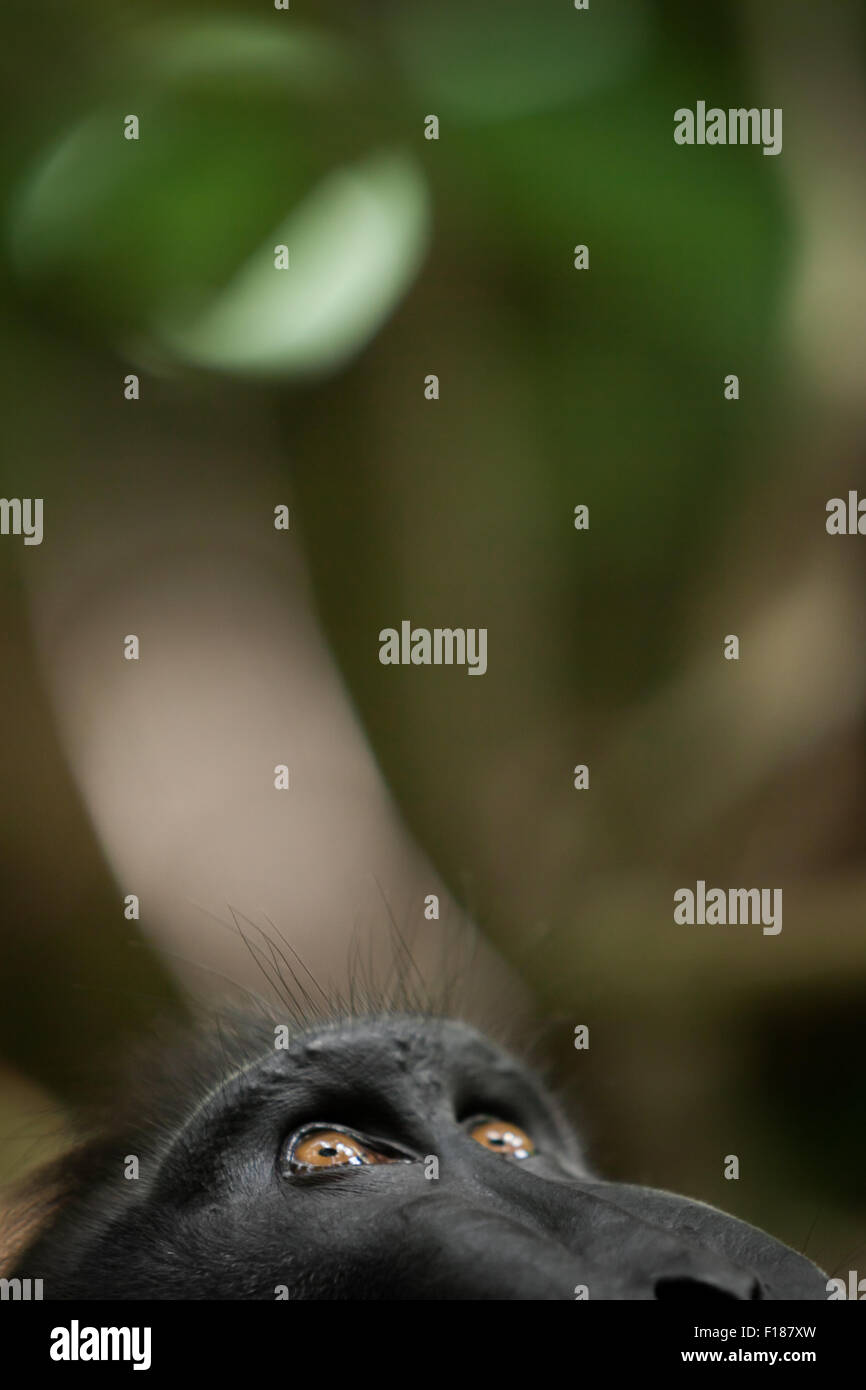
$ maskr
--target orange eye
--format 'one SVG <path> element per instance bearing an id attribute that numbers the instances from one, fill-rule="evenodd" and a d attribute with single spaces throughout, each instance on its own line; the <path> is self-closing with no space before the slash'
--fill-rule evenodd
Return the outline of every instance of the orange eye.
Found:
<path id="1" fill-rule="evenodd" d="M 502 1155 L 518 1159 L 529 1158 L 535 1151 L 535 1146 L 527 1134 L 518 1126 L 511 1123 L 494 1119 L 486 1119 L 474 1123 L 469 1131 L 470 1137 L 483 1146 Z"/>
<path id="2" fill-rule="evenodd" d="M 312 1126 L 298 1132 L 289 1143 L 287 1157 L 287 1167 L 290 1172 L 300 1172 L 340 1166 L 360 1166 L 408 1161 L 402 1155 L 375 1147 L 353 1133 L 324 1126 L 318 1127 Z"/>

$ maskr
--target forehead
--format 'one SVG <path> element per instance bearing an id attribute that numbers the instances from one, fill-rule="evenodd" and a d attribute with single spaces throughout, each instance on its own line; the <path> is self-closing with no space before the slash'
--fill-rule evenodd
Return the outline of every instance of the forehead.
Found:
<path id="1" fill-rule="evenodd" d="M 453 1020 L 392 1015 L 332 1022 L 296 1030 L 277 1024 L 258 1034 L 258 1040 L 241 1065 L 222 1075 L 187 1115 L 183 1130 L 196 1129 L 196 1122 L 231 1113 L 237 1117 L 264 1107 L 340 1106 L 345 1114 L 365 1108 L 395 1111 L 480 1111 L 498 1106 L 507 1117 L 509 1111 L 547 1112 L 551 1120 L 558 1112 L 539 1082 L 514 1058 L 470 1026 Z"/>
<path id="2" fill-rule="evenodd" d="M 470 1026 L 451 1020 L 417 1017 L 387 1016 L 337 1022 L 286 1034 L 276 1045 L 253 1064 L 252 1075 L 262 1080 L 286 1081 L 340 1076 L 373 1083 L 408 1078 L 418 1086 L 448 1087 L 471 1081 L 473 1075 L 486 1080 L 494 1078 L 525 1085 L 532 1084 L 529 1074 L 514 1058 Z"/>

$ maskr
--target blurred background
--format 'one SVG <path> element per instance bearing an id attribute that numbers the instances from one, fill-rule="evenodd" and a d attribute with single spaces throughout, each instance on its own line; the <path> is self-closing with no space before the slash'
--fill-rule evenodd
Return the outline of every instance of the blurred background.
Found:
<path id="1" fill-rule="evenodd" d="M 0 537 L 3 769 L 0 791 L 0 1180 L 14 1179 L 55 1150 L 94 1074 L 162 1019 L 241 987 L 268 992 L 269 941 L 285 940 L 327 990 L 387 977 L 407 940 L 425 989 L 469 972 L 461 1008 L 497 1033 L 527 1030 L 580 1115 L 597 1169 L 719 1204 L 843 1273 L 866 1260 L 866 1119 L 859 1053 L 866 1002 L 866 542 L 826 534 L 826 500 L 866 486 L 866 38 L 859 0 L 768 0 L 699 7 L 684 0 L 571 0 L 293 1 L 286 12 L 259 0 L 6 0 L 1 99 L 10 135 L 0 156 L 4 496 L 44 498 L 43 545 Z M 380 666 L 378 632 L 407 618 L 416 626 L 487 627 L 489 671 Z M 676 926 L 672 893 L 694 883 L 784 889 L 784 930 Z M 784 148 L 675 146 L 673 111 L 697 104 L 784 109 Z M 740 636 L 740 662 L 721 657 L 726 634 Z M 725 1155 L 740 1156 L 740 1180 L 723 1179 Z M 290 767 L 290 791 L 274 790 L 275 765 Z M 139 636 L 140 661 L 123 660 L 126 635 Z M 289 270 L 274 270 L 275 245 L 289 246 Z M 740 400 L 723 398 L 728 373 L 740 377 Z M 590 1049 L 574 1050 L 576 1025 L 590 1027 Z M 574 269 L 575 245 L 589 247 L 589 270 Z M 574 789 L 575 765 L 589 766 L 589 789 Z"/>

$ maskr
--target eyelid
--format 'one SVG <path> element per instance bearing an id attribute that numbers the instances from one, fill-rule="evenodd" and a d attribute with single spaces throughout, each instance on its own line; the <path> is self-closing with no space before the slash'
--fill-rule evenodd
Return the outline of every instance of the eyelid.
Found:
<path id="1" fill-rule="evenodd" d="M 382 1164 L 415 1162 L 418 1158 L 405 1152 L 389 1141 L 365 1134 L 360 1130 L 322 1120 L 306 1123 L 291 1132 L 280 1147 L 279 1166 L 283 1176 L 332 1174 L 346 1168 L 366 1166 L 378 1166 L 376 1160 L 370 1161 L 315 1164 L 294 1158 L 296 1151 L 303 1142 L 318 1133 L 342 1135 L 359 1149 L 378 1156 Z"/>

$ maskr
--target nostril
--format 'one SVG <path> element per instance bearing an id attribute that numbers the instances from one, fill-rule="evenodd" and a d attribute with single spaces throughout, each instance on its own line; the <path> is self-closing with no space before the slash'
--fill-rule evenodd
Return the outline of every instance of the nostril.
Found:
<path id="1" fill-rule="evenodd" d="M 667 1277 L 658 1279 L 655 1283 L 655 1296 L 656 1300 L 703 1301 L 733 1301 L 758 1300 L 762 1298 L 761 1288 L 757 1280 L 753 1280 L 739 1292 L 732 1288 L 708 1279 L 684 1277 Z"/>

